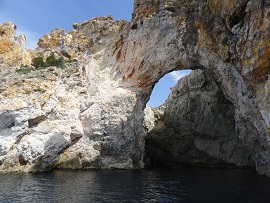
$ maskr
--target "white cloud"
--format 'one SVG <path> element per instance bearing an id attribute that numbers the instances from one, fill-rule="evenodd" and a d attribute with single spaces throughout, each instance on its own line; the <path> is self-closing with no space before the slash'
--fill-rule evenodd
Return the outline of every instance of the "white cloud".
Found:
<path id="1" fill-rule="evenodd" d="M 184 70 L 182 71 L 174 71 L 168 74 L 173 78 L 173 80 L 176 82 L 180 79 L 187 75 L 192 71 L 190 70 Z"/>

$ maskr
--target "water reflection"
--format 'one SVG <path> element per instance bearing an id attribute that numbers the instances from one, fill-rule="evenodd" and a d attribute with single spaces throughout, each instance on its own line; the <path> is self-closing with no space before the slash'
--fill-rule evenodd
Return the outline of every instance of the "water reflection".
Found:
<path id="1" fill-rule="evenodd" d="M 270 179 L 262 176 L 257 176 L 255 171 L 235 169 L 216 169 L 194 168 L 154 168 L 156 169 L 142 170 L 119 171 L 109 170 L 77 171 L 54 171 L 45 173 L 27 174 L 0 174 L 0 202 L 98 202 L 188 202 L 192 201 L 231 202 L 270 202 Z"/>

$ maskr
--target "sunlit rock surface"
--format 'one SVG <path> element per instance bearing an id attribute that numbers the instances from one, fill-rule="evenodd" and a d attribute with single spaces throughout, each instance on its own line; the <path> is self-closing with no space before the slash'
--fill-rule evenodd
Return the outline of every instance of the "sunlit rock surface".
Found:
<path id="1" fill-rule="evenodd" d="M 31 58 L 29 50 L 25 49 L 25 43 L 26 39 L 24 35 L 19 35 L 21 36 L 16 37 L 16 25 L 10 22 L 7 22 L 1 25 L 0 26 L 0 64 L 5 64 L 9 66 L 19 65 L 24 64 L 30 64 L 31 62 Z"/>
<path id="2" fill-rule="evenodd" d="M 258 173 L 270 176 L 270 148 L 267 130 L 269 123 L 269 112 L 267 98 L 269 57 L 269 2 L 253 0 L 237 1 L 230 0 L 218 1 L 214 0 L 206 1 L 172 1 L 135 0 L 132 22 L 114 21 L 111 16 L 92 19 L 81 24 L 74 24 L 74 30 L 68 33 L 60 29 L 55 30 L 40 39 L 38 48 L 32 51 L 25 50 L 22 46 L 24 39 L 14 37 L 15 26 L 9 23 L 1 25 L 1 62 L 0 111 L 2 120 L 14 120 L 0 126 L 0 135 L 5 142 L 1 142 L 0 152 L 1 158 L 1 171 L 29 171 L 46 170 L 52 168 L 143 168 L 144 141 L 145 133 L 143 123 L 145 106 L 150 96 L 153 87 L 161 77 L 172 70 L 189 69 L 207 69 L 209 74 L 216 82 L 226 98 L 234 107 L 235 132 L 240 142 L 250 153 L 255 163 Z M 77 59 L 78 63 L 71 64 L 63 70 L 55 67 L 32 71 L 27 74 L 17 74 L 21 64 L 30 64 L 29 58 L 40 56 L 45 59 L 52 54 L 69 60 Z M 23 121 L 17 122 L 20 115 L 24 115 Z M 6 29 L 11 30 L 9 35 L 5 34 Z M 24 114 L 25 109 L 32 113 Z M 202 150 L 204 146 L 199 142 Z"/>

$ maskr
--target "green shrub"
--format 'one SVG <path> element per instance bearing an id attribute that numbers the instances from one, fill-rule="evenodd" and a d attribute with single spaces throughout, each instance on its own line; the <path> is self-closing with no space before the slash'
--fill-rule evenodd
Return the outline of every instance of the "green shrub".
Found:
<path id="1" fill-rule="evenodd" d="M 34 69 L 32 67 L 25 65 L 23 65 L 19 68 L 21 69 L 17 69 L 16 72 L 21 74 L 25 74 L 29 73 Z"/>
<path id="2" fill-rule="evenodd" d="M 54 55 L 55 54 L 52 54 L 46 59 L 45 64 L 46 67 L 55 66 L 59 67 L 63 65 L 64 64 L 64 60 L 61 58 L 57 59 Z"/>
<path id="3" fill-rule="evenodd" d="M 42 67 L 38 67 L 33 70 L 41 70 L 46 68 L 48 67 L 44 66 Z"/>
<path id="4" fill-rule="evenodd" d="M 59 58 L 58 61 L 58 63 L 57 67 L 63 69 L 65 68 L 65 60 L 63 58 Z"/>
<path id="5" fill-rule="evenodd" d="M 37 57 L 33 59 L 32 62 L 32 66 L 36 67 L 37 68 L 41 67 L 45 67 L 45 64 L 42 57 Z"/>
<path id="6" fill-rule="evenodd" d="M 59 68 L 64 69 L 66 67 L 65 64 L 76 62 L 78 61 L 76 59 L 72 60 L 65 60 L 62 58 L 57 59 L 53 53 L 45 60 L 45 63 L 42 57 L 38 57 L 33 59 L 32 61 L 32 65 L 36 68 L 33 70 L 39 70 L 44 69 L 51 66 L 55 66 Z"/>

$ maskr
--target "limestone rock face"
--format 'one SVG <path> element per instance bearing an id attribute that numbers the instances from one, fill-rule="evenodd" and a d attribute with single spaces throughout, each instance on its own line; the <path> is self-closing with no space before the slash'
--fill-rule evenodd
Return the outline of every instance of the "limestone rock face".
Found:
<path id="1" fill-rule="evenodd" d="M 81 81 L 78 81 L 79 67 L 70 68 L 64 71 L 55 67 L 51 67 L 47 70 L 34 71 L 26 75 L 15 72 L 15 68 L 7 68 L 3 67 L 1 70 L 4 77 L 1 81 L 1 112 L 0 117 L 1 123 L 0 127 L 1 145 L 1 171 L 35 171 L 51 169 L 53 163 L 57 161 L 60 153 L 74 141 L 82 136 L 83 132 L 82 126 L 80 122 L 76 120 L 76 115 L 79 107 L 79 103 L 76 98 L 76 94 L 80 94 L 85 91 L 82 87 L 74 87 Z M 63 78 L 70 78 L 69 83 Z M 70 111 L 65 111 L 64 108 L 70 108 Z M 67 104 L 67 99 L 72 102 Z"/>
<path id="2" fill-rule="evenodd" d="M 138 101 L 139 95 L 134 91 L 129 89 L 111 76 L 113 64 L 117 63 L 117 58 L 111 57 L 120 48 L 123 39 L 130 28 L 130 24 L 124 21 L 113 21 L 111 17 L 104 17 L 74 25 L 77 30 L 72 31 L 74 37 L 71 42 L 61 40 L 68 36 L 63 30 L 57 29 L 42 38 L 39 43 L 39 48 L 34 51 L 34 55 L 46 58 L 52 53 L 60 57 L 75 58 L 79 61 L 71 63 L 63 70 L 57 67 L 50 67 L 38 70 L 34 70 L 26 74 L 21 74 L 14 68 L 5 66 L 1 67 L 1 105 L 0 109 L 4 120 L 11 114 L 15 116 L 20 109 L 29 108 L 38 111 L 35 117 L 26 116 L 24 120 L 24 131 L 20 131 L 15 134 L 13 125 L 6 125 L 0 126 L 0 134 L 3 138 L 2 160 L 1 171 L 35 171 L 53 168 L 140 168 L 144 166 L 142 161 L 144 141 L 144 132 L 143 121 L 143 117 L 144 101 Z M 25 157 L 26 150 L 39 155 Z M 48 142 L 52 146 L 52 150 L 47 149 Z M 71 54 L 67 57 L 66 50 L 71 50 Z M 21 143 L 29 143 L 25 147 L 21 147 Z"/>
<path id="3" fill-rule="evenodd" d="M 117 20 L 115 23 L 112 16 L 107 17 L 100 17 L 85 21 L 81 24 L 77 23 L 73 24 L 74 29 L 68 33 L 64 30 L 59 28 L 54 30 L 46 35 L 39 39 L 38 48 L 35 52 L 36 55 L 46 58 L 53 52 L 60 57 L 71 59 L 77 59 L 85 61 L 89 61 L 93 53 L 102 52 L 105 47 L 109 46 L 117 46 L 114 48 L 118 49 L 122 44 L 124 38 L 126 38 L 128 33 L 130 29 L 130 23 L 126 21 L 122 20 Z"/>
<path id="4" fill-rule="evenodd" d="M 266 123 L 268 134 L 269 136 L 270 134 L 270 98 L 270 80 L 267 80 L 263 83 L 260 83 L 256 84 L 256 88 L 255 90 L 257 98 L 257 99 L 261 113 Z M 267 78 L 268 79 L 268 76 L 266 76 Z"/>
<path id="5" fill-rule="evenodd" d="M 34 125 L 44 118 L 40 109 L 23 108 L 18 111 L 5 112 L 4 114 L 1 114 L 0 121 L 3 124 L 1 134 L 1 168 L 2 172 L 17 171 L 21 171 L 25 172 L 46 170 L 51 169 L 51 164 L 57 160 L 58 154 L 70 144 L 70 140 L 66 131 L 69 130 L 67 125 L 63 125 L 60 129 L 61 123 L 55 123 L 53 126 L 53 122 L 44 122 L 35 129 L 30 129 L 32 125 Z"/>
<path id="6" fill-rule="evenodd" d="M 191 71 L 191 74 L 179 80 L 176 86 L 172 88 L 169 97 L 163 106 L 156 109 L 149 110 L 150 107 L 147 107 L 145 121 L 148 130 L 146 138 L 145 150 L 147 158 L 150 158 L 151 162 L 155 164 L 164 164 L 218 166 L 223 166 L 227 167 L 231 166 L 250 167 L 255 164 L 251 159 L 251 154 L 236 136 L 234 115 L 235 109 L 233 104 L 225 98 L 222 91 L 214 79 L 210 77 L 207 73 L 200 70 Z M 159 110 L 163 107 L 163 111 Z M 154 127 L 151 121 L 154 122 Z"/>
<path id="7" fill-rule="evenodd" d="M 74 30 L 68 33 L 60 29 L 55 30 L 39 40 L 39 48 L 31 52 L 31 58 L 38 56 L 45 58 L 52 53 L 59 57 L 78 60 L 78 64 L 73 64 L 63 70 L 54 67 L 19 75 L 13 67 L 24 58 L 25 54 L 13 55 L 14 36 L 5 38 L 1 46 L 8 47 L 2 55 L 1 80 L 0 114 L 11 119 L 25 108 L 37 111 L 34 115 L 41 115 L 42 120 L 27 116 L 24 124 L 31 134 L 16 136 L 12 125 L 0 125 L 0 135 L 9 141 L 1 147 L 1 171 L 18 171 L 45 170 L 53 167 L 66 168 L 143 168 L 144 140 L 145 134 L 143 122 L 144 118 L 144 109 L 155 83 L 164 75 L 173 70 L 188 69 L 207 69 L 227 99 L 234 107 L 235 132 L 240 141 L 251 154 L 256 166 L 256 170 L 261 174 L 270 176 L 270 146 L 266 123 L 269 116 L 263 90 L 269 66 L 269 2 L 256 0 L 242 1 L 225 0 L 221 1 L 149 0 L 135 0 L 132 22 L 114 21 L 111 16 L 92 19 L 81 24 L 74 24 Z M 28 150 L 38 152 L 39 156 L 25 156 L 24 151 Z M 29 144 L 25 150 L 20 143 L 26 139 Z M 52 143 L 53 148 L 48 149 L 46 143 Z M 262 92 L 255 91 L 260 84 Z M 39 139 L 39 135 L 43 139 L 37 142 L 31 139 Z M 10 24 L 10 28 L 12 34 L 15 28 Z M 203 150 L 200 139 L 197 144 Z M 31 119 L 35 120 L 35 125 L 31 125 Z M 49 129 L 43 126 L 54 126 Z M 1 134 L 8 131 L 12 133 Z M 1 37 L 6 35 L 1 32 Z M 39 148 L 35 147 L 38 142 Z"/>
<path id="8" fill-rule="evenodd" d="M 18 66 L 22 64 L 31 64 L 31 57 L 29 52 L 25 47 L 24 48 L 26 39 L 24 35 L 19 35 L 21 36 L 16 37 L 16 27 L 13 23 L 9 22 L 3 23 L 5 24 L 0 25 L 0 64 L 5 64 L 9 66 Z"/>

